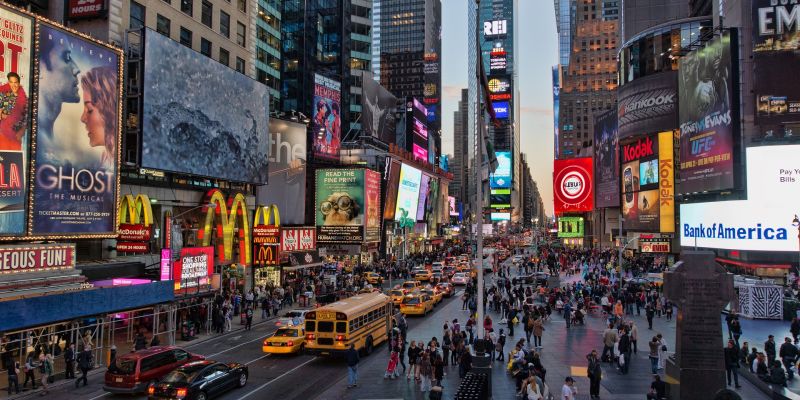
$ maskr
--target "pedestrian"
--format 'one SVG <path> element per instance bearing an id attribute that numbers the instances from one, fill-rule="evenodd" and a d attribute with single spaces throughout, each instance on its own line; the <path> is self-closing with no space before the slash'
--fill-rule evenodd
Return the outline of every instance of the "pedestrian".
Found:
<path id="1" fill-rule="evenodd" d="M 784 343 L 780 346 L 778 355 L 783 363 L 787 375 L 789 380 L 793 379 L 793 373 L 794 375 L 793 367 L 800 354 L 796 346 L 792 343 L 792 339 L 786 337 Z"/>
<path id="2" fill-rule="evenodd" d="M 738 318 L 735 318 L 731 323 L 731 332 L 734 340 L 738 348 L 739 344 L 739 338 L 741 337 L 742 333 L 742 328 L 741 323 Z"/>
<path id="3" fill-rule="evenodd" d="M 270 315 L 270 297 L 269 295 L 265 295 L 265 296 L 261 301 L 261 319 L 267 319 Z"/>
<path id="4" fill-rule="evenodd" d="M 658 366 L 661 371 L 666 367 L 666 361 L 668 356 L 667 353 L 668 349 L 666 343 L 666 341 L 660 333 L 656 335 L 658 339 L 660 345 L 659 350 L 659 357 Z"/>
<path id="5" fill-rule="evenodd" d="M 25 380 L 22 386 L 24 390 L 30 380 L 32 387 L 35 391 L 36 387 L 35 369 L 39 365 L 34 356 L 34 352 L 29 352 L 26 357 L 26 360 L 24 366 L 25 376 Z"/>
<path id="6" fill-rule="evenodd" d="M 246 321 L 245 330 L 251 330 L 252 326 L 253 315 L 253 311 L 252 307 L 248 305 L 246 310 L 245 313 L 246 317 Z"/>
<path id="7" fill-rule="evenodd" d="M 577 395 L 577 389 L 574 385 L 574 379 L 568 375 L 565 379 L 564 385 L 562 386 L 561 397 L 559 400 L 575 400 Z"/>
<path id="8" fill-rule="evenodd" d="M 542 340 L 543 331 L 545 330 L 543 323 L 542 318 L 535 318 L 533 321 L 532 331 L 534 338 L 534 348 L 539 350 L 543 349 Z"/>
<path id="9" fill-rule="evenodd" d="M 587 375 L 590 381 L 590 396 L 592 399 L 599 398 L 600 383 L 602 376 L 601 362 L 598 355 L 597 351 L 593 349 L 591 353 L 586 356 L 588 364 L 587 369 Z"/>
<path id="10" fill-rule="evenodd" d="M 348 388 L 352 388 L 357 386 L 358 374 L 357 368 L 359 361 L 359 357 L 358 353 L 355 349 L 354 344 L 351 344 L 349 348 L 346 352 L 345 356 L 348 369 Z"/>
<path id="11" fill-rule="evenodd" d="M 491 317 L 487 314 L 485 317 L 483 325 L 484 327 L 484 332 L 490 332 L 492 329 L 493 331 L 493 322 Z"/>
<path id="12" fill-rule="evenodd" d="M 612 363 L 614 358 L 614 346 L 617 341 L 617 331 L 613 328 L 613 324 L 609 324 L 603 335 L 603 345 L 604 343 L 603 351 L 601 355 L 601 361 Z"/>
<path id="13" fill-rule="evenodd" d="M 666 398 L 666 384 L 662 381 L 660 376 L 658 374 L 654 374 L 653 381 L 651 384 L 649 393 L 647 395 L 647 400 L 661 400 Z"/>
<path id="14" fill-rule="evenodd" d="M 471 371 L 472 365 L 472 357 L 469 349 L 465 349 L 461 353 L 459 361 L 459 376 L 461 379 L 465 378 L 467 374 Z"/>
<path id="15" fill-rule="evenodd" d="M 416 379 L 418 372 L 417 360 L 419 356 L 419 349 L 417 346 L 416 341 L 412 340 L 410 344 L 407 352 L 408 356 L 408 367 L 407 380 L 410 380 L 412 376 Z"/>
<path id="16" fill-rule="evenodd" d="M 732 382 L 731 375 L 733 375 L 733 380 L 736 389 L 742 388 L 741 387 L 738 382 L 739 354 L 739 350 L 733 339 L 729 339 L 727 346 L 724 350 L 724 356 L 727 380 L 727 385 L 731 386 Z"/>
<path id="17" fill-rule="evenodd" d="M 527 396 L 527 400 L 543 400 L 543 390 L 542 386 L 537 383 L 535 375 L 531 375 L 523 382 L 522 389 L 523 393 Z"/>
<path id="18" fill-rule="evenodd" d="M 76 354 L 75 347 L 74 343 L 70 343 L 64 353 L 65 367 L 65 379 L 75 379 L 75 364 Z"/>
<path id="19" fill-rule="evenodd" d="M 433 367 L 433 374 L 435 383 L 433 384 L 436 386 L 442 386 L 443 382 L 443 378 L 445 374 L 444 371 L 444 361 L 442 355 L 438 353 L 432 355 L 433 359 L 432 363 Z"/>
<path id="20" fill-rule="evenodd" d="M 452 345 L 452 341 L 449 329 L 444 331 L 444 336 L 442 340 L 442 345 L 443 359 L 444 365 L 448 365 L 450 353 Z"/>
<path id="21" fill-rule="evenodd" d="M 88 382 L 88 371 L 92 368 L 93 364 L 93 356 L 91 350 L 91 346 L 85 346 L 83 351 L 78 354 L 77 359 L 78 366 L 81 372 L 81 377 L 75 381 L 75 387 L 77 388 L 82 380 L 83 382 L 83 386 L 87 386 Z"/>
<path id="22" fill-rule="evenodd" d="M 141 330 L 136 333 L 134 340 L 134 347 L 135 351 L 137 351 L 142 350 L 146 348 L 146 339 L 144 335 L 141 331 Z"/>
<path id="23" fill-rule="evenodd" d="M 632 321 L 631 321 L 629 325 L 630 339 L 632 347 L 633 353 L 637 355 L 638 347 L 638 328 L 636 324 Z"/>
<path id="24" fill-rule="evenodd" d="M 516 313 L 514 309 L 510 310 L 507 319 L 507 325 L 509 334 L 508 335 L 512 337 L 514 336 L 514 326 L 516 317 Z"/>
<path id="25" fill-rule="evenodd" d="M 400 364 L 403 368 L 403 374 L 405 374 L 407 369 L 404 359 L 406 351 L 405 342 L 405 338 L 401 335 L 399 335 L 398 340 L 398 360 Z"/>
<path id="26" fill-rule="evenodd" d="M 419 364 L 420 374 L 420 389 L 423 394 L 426 394 L 432 389 L 433 369 L 430 357 L 431 353 L 427 351 L 422 353 Z"/>
<path id="27" fill-rule="evenodd" d="M 666 319 L 668 321 L 672 321 L 673 309 L 674 308 L 672 302 L 668 299 L 665 303 L 665 307 Z"/>
<path id="28" fill-rule="evenodd" d="M 53 358 L 52 354 L 48 353 L 42 353 L 39 358 L 40 362 L 41 383 L 43 387 L 42 393 L 41 391 L 39 396 L 44 396 L 49 394 L 49 382 L 50 378 L 53 374 Z"/>
<path id="29" fill-rule="evenodd" d="M 496 360 L 503 362 L 505 362 L 504 351 L 504 347 L 506 340 L 506 336 L 503 329 L 501 328 L 499 333 L 498 338 L 495 344 L 498 355 Z"/>
<path id="30" fill-rule="evenodd" d="M 8 395 L 11 396 L 12 392 L 12 386 L 15 390 L 16 394 L 20 394 L 20 389 L 18 381 L 19 380 L 18 376 L 20 372 L 19 363 L 20 362 L 14 361 L 7 364 L 8 384 Z"/>
<path id="31" fill-rule="evenodd" d="M 649 348 L 649 354 L 648 356 L 651 363 L 651 370 L 652 374 L 657 374 L 658 370 L 659 355 L 660 343 L 659 344 L 658 339 L 655 335 L 649 343 L 648 342 Z"/>
<path id="32" fill-rule="evenodd" d="M 646 306 L 645 307 L 645 311 L 646 317 L 648 324 L 648 330 L 652 330 L 653 319 L 655 314 L 655 311 L 652 302 L 648 302 Z"/>
<path id="33" fill-rule="evenodd" d="M 630 337 L 628 333 L 626 328 L 623 328 L 621 337 L 619 339 L 618 348 L 619 354 L 619 358 L 620 372 L 625 375 L 628 373 L 631 362 L 631 346 Z"/>

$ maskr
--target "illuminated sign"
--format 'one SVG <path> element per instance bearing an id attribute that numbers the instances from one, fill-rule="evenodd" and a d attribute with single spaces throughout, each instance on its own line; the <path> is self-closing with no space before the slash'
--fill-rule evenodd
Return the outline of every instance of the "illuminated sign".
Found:
<path id="1" fill-rule="evenodd" d="M 160 280 L 164 281 L 165 280 L 171 280 L 171 261 L 172 253 L 170 249 L 166 248 L 161 250 L 160 275 Z"/>
<path id="2" fill-rule="evenodd" d="M 281 228 L 281 252 L 294 252 L 311 251 L 316 249 L 316 229 L 313 227 L 303 227 L 299 228 Z"/>
<path id="3" fill-rule="evenodd" d="M 509 93 L 511 88 L 510 80 L 506 77 L 489 77 L 488 83 L 489 91 L 493 94 L 500 94 Z"/>
<path id="4" fill-rule="evenodd" d="M 490 56 L 489 67 L 490 71 L 498 71 L 505 72 L 507 68 L 507 57 L 505 51 L 491 51 Z"/>
<path id="5" fill-rule="evenodd" d="M 279 253 L 280 243 L 280 216 L 278 207 L 274 205 L 257 207 L 255 213 L 254 225 L 252 233 L 253 241 L 253 249 L 254 255 L 252 264 L 261 266 L 280 265 L 280 257 Z"/>
<path id="6" fill-rule="evenodd" d="M 584 235 L 585 222 L 583 217 L 559 217 L 557 222 L 558 232 L 558 238 L 572 238 L 583 237 Z"/>
<path id="7" fill-rule="evenodd" d="M 639 244 L 640 252 L 645 253 L 669 253 L 671 247 L 670 238 L 639 238 Z"/>
<path id="8" fill-rule="evenodd" d="M 151 226 L 153 222 L 152 208 L 150 200 L 148 196 L 144 194 L 140 194 L 135 196 L 129 194 L 122 197 L 120 202 L 119 209 L 120 221 L 116 248 L 118 252 L 137 253 L 145 253 L 149 252 L 149 242 L 151 238 Z"/>
<path id="9" fill-rule="evenodd" d="M 484 21 L 484 37 L 494 37 L 507 34 L 507 20 L 495 20 L 493 21 Z"/>
<path id="10" fill-rule="evenodd" d="M 75 244 L 29 244 L 31 245 L 9 246 L 0 246 L 0 273 L 5 274 L 29 272 L 38 272 L 55 270 L 72 269 L 75 267 L 76 259 Z"/>
<path id="11" fill-rule="evenodd" d="M 207 204 L 216 204 L 213 208 L 206 205 L 202 208 L 206 215 L 203 229 L 198 231 L 198 238 L 203 246 L 210 246 L 213 227 L 217 241 L 218 262 L 223 263 L 233 262 L 233 236 L 238 231 L 239 256 L 238 262 L 243 265 L 250 265 L 252 261 L 250 219 L 244 194 L 237 193 L 227 200 L 223 193 L 218 189 L 212 189 L 206 194 Z"/>
<path id="12" fill-rule="evenodd" d="M 501 102 L 492 102 L 492 106 L 494 110 L 496 118 L 505 119 L 509 118 L 509 102 L 505 101 Z"/>
<path id="13" fill-rule="evenodd" d="M 210 278 L 213 274 L 214 268 L 214 247 L 191 247 L 181 249 L 180 255 L 180 259 L 174 263 L 173 275 L 174 285 L 174 289 L 178 291 L 182 289 L 200 287 L 206 286 L 210 284 Z"/>
<path id="14" fill-rule="evenodd" d="M 91 18 L 100 17 L 104 14 L 105 6 L 105 0 L 68 0 L 67 7 L 67 19 Z"/>
<path id="15" fill-rule="evenodd" d="M 674 210 L 675 206 L 674 199 L 675 188 L 674 173 L 674 142 L 675 134 L 671 130 L 654 135 L 650 135 L 639 139 L 634 143 L 621 146 L 621 184 L 623 225 L 625 229 L 637 231 L 670 233 L 674 232 Z"/>
<path id="16" fill-rule="evenodd" d="M 554 180 L 553 184 L 555 208 L 556 214 L 571 212 L 584 212 L 593 210 L 593 165 L 592 158 L 586 157 L 582 158 L 562 159 L 554 159 Z"/>

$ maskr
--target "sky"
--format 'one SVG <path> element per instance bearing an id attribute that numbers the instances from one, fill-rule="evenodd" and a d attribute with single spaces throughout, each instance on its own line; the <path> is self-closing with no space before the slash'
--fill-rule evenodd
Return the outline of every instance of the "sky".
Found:
<path id="1" fill-rule="evenodd" d="M 514 44 L 517 59 L 520 112 L 521 152 L 526 153 L 532 175 L 538 186 L 547 214 L 552 216 L 553 204 L 552 177 L 553 163 L 553 109 L 551 68 L 558 63 L 558 45 L 553 1 L 548 0 L 520 0 L 516 25 L 519 43 Z M 473 0 L 442 0 L 442 53 L 443 151 L 448 154 L 453 154 L 453 113 L 457 109 L 461 88 L 467 88 L 467 47 L 464 42 L 467 35 L 467 2 Z"/>

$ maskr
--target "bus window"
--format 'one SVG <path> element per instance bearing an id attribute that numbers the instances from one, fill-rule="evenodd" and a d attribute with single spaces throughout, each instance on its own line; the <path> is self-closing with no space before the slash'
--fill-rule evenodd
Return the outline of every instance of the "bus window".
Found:
<path id="1" fill-rule="evenodd" d="M 320 332 L 333 332 L 334 325 L 333 322 L 329 321 L 319 321 L 318 324 L 317 331 Z"/>
<path id="2" fill-rule="evenodd" d="M 347 323 L 345 322 L 337 322 L 336 325 L 336 333 L 346 333 L 347 325 Z"/>
<path id="3" fill-rule="evenodd" d="M 305 330 L 308 332 L 314 332 L 315 330 L 315 321 L 305 321 Z"/>

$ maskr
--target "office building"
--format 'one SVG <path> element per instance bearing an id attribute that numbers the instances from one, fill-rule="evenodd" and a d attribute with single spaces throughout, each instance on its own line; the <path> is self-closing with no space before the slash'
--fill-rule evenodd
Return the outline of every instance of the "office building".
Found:
<path id="1" fill-rule="evenodd" d="M 281 83 L 280 79 L 281 63 L 281 2 L 277 0 L 258 0 L 258 9 L 255 22 L 256 32 L 255 52 L 256 56 L 255 65 L 255 79 L 268 86 L 272 110 L 279 109 Z"/>
<path id="2" fill-rule="evenodd" d="M 454 178 L 450 185 L 449 193 L 460 202 L 463 202 L 469 198 L 468 194 L 471 189 L 469 182 L 471 178 L 469 169 L 470 150 L 468 146 L 468 118 L 469 114 L 468 107 L 469 102 L 468 97 L 469 92 L 468 89 L 461 89 L 461 97 L 458 103 L 458 108 L 454 113 L 454 153 L 453 157 L 450 161 L 450 170 L 453 174 Z"/>
<path id="3" fill-rule="evenodd" d="M 690 3 L 699 3 L 699 1 L 685 0 L 620 0 L 622 4 L 620 29 L 621 43 L 627 42 L 640 32 L 648 28 L 653 27 L 671 21 L 687 17 Z"/>

